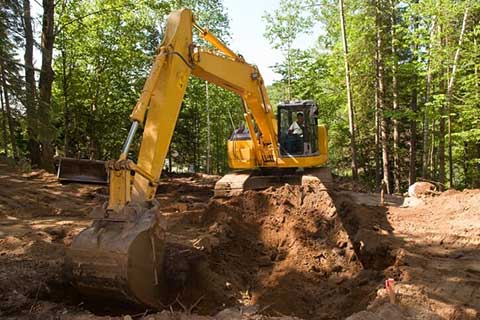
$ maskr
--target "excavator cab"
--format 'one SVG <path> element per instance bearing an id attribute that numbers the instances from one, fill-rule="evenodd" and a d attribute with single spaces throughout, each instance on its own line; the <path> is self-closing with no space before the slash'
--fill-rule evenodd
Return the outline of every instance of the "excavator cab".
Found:
<path id="1" fill-rule="evenodd" d="M 318 114 L 317 107 L 314 101 L 307 100 L 305 101 L 297 101 L 281 103 L 277 109 L 278 138 L 280 146 L 280 152 L 282 156 L 290 155 L 301 156 L 308 156 L 318 154 L 318 135 L 317 120 Z"/>
<path id="2" fill-rule="evenodd" d="M 325 125 L 318 123 L 318 109 L 316 103 L 310 100 L 284 102 L 278 105 L 276 119 L 271 119 L 277 132 L 278 157 L 273 161 L 264 156 L 259 157 L 256 151 L 258 147 L 255 140 L 261 140 L 261 134 L 255 130 L 250 133 L 249 127 L 255 128 L 254 123 L 235 129 L 227 144 L 229 167 L 234 170 L 221 178 L 215 185 L 215 197 L 226 197 L 238 194 L 246 190 L 256 190 L 287 183 L 298 184 L 309 179 L 319 180 L 326 184 L 332 180 L 331 174 L 327 167 L 319 167 L 327 161 L 328 155 L 327 130 Z M 250 118 L 246 115 L 247 125 Z"/>
<path id="3" fill-rule="evenodd" d="M 277 107 L 276 118 L 272 118 L 271 122 L 274 126 L 278 149 L 275 161 L 263 155 L 259 156 L 257 150 L 262 147 L 256 140 L 262 140 L 262 135 L 257 129 L 256 123 L 246 114 L 246 120 L 247 124 L 235 129 L 227 143 L 228 155 L 228 164 L 231 169 L 238 170 L 261 168 L 307 168 L 323 166 L 326 162 L 328 157 L 328 139 L 326 126 L 318 123 L 318 108 L 314 100 L 300 100 L 280 103 Z"/>

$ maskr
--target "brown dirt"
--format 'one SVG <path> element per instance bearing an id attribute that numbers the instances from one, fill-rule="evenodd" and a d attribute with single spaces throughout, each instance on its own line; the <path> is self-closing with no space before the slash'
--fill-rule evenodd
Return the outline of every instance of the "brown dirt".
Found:
<path id="1" fill-rule="evenodd" d="M 321 184 L 302 186 L 287 185 L 258 192 L 251 191 L 229 199 L 211 199 L 215 177 L 203 176 L 166 178 L 159 186 L 157 198 L 168 223 L 168 229 L 165 274 L 169 288 L 168 311 L 153 313 L 105 301 L 87 301 L 76 293 L 63 276 L 63 259 L 66 248 L 77 233 L 89 224 L 88 212 L 106 199 L 106 187 L 73 184 L 61 186 L 52 175 L 39 171 L 27 175 L 16 172 L 0 166 L 0 317 L 31 319 L 130 319 L 121 315 L 130 314 L 133 318 L 172 319 L 256 319 L 295 316 L 306 319 L 416 319 L 478 319 L 480 310 L 480 190 L 450 191 L 435 197 L 424 197 L 424 204 L 409 208 L 397 207 L 402 202 L 395 198 L 385 207 L 378 206 L 376 194 L 328 190 Z M 396 305 L 390 304 L 382 284 L 386 278 L 395 278 Z M 193 316 L 191 312 L 206 316 Z"/>

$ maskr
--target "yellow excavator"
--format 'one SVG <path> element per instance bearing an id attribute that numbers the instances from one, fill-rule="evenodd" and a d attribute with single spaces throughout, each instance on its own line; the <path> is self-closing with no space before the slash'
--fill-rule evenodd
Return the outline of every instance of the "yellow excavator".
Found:
<path id="1" fill-rule="evenodd" d="M 168 15 L 164 38 L 158 50 L 151 70 L 138 101 L 131 114 L 132 125 L 118 160 L 108 162 L 109 198 L 104 207 L 93 209 L 93 223 L 75 238 L 67 253 L 67 272 L 72 278 L 72 283 L 82 292 L 90 296 L 102 296 L 112 299 L 116 298 L 160 309 L 162 298 L 167 293 L 163 265 L 166 231 L 161 211 L 154 199 L 157 187 L 189 78 L 193 75 L 235 93 L 242 98 L 246 127 L 235 130 L 228 142 L 228 161 L 230 168 L 236 170 L 220 179 L 215 187 L 215 194 L 222 196 L 229 195 L 247 189 L 263 188 L 275 183 L 289 182 L 289 179 L 303 180 L 329 178 L 321 166 L 327 162 L 327 133 L 325 127 L 317 124 L 317 111 L 314 101 L 299 101 L 280 104 L 275 115 L 258 69 L 231 50 L 211 33 L 197 24 L 190 9 L 181 9 Z M 126 158 L 137 129 L 143 125 L 143 134 L 137 164 Z M 196 45 L 192 40 L 192 32 L 196 28 L 200 36 L 216 49 L 209 50 Z M 298 168 L 303 168 L 301 173 L 293 172 Z"/>

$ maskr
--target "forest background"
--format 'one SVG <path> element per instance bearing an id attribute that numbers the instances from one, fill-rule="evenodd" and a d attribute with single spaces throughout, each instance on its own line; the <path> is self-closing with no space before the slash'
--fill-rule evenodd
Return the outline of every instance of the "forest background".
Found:
<path id="1" fill-rule="evenodd" d="M 284 59 L 272 67 L 281 77 L 267 88 L 273 106 L 287 99 L 314 99 L 319 107 L 319 121 L 329 128 L 329 167 L 338 175 L 351 177 L 377 189 L 384 180 L 390 193 L 403 191 L 416 180 L 435 181 L 445 188 L 472 188 L 480 186 L 480 2 L 472 0 L 279 0 L 277 10 L 264 13 L 264 35 Z M 231 42 L 228 12 L 221 0 L 140 0 L 40 0 L 34 4 L 43 8 L 39 19 L 33 16 L 30 0 L 0 0 L 0 154 L 18 163 L 53 170 L 53 155 L 108 160 L 118 156 L 130 125 L 128 117 L 140 93 L 157 47 L 161 40 L 164 20 L 170 11 L 184 6 L 193 10 L 200 25 L 206 27 L 227 43 Z M 231 93 L 191 77 L 169 153 L 169 169 L 224 174 L 227 170 L 226 142 L 233 129 L 243 121 L 241 100 Z M 295 40 L 302 34 L 310 34 L 315 28 L 323 30 L 311 49 L 295 48 Z M 37 69 L 33 62 L 37 48 L 41 57 L 41 66 Z M 135 141 L 137 151 L 140 141 L 139 136 Z"/>

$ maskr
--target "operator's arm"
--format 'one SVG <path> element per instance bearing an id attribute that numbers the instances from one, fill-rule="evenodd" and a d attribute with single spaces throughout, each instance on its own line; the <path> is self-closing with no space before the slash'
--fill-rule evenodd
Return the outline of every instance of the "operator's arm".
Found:
<path id="1" fill-rule="evenodd" d="M 296 123 L 295 120 L 291 125 L 288 130 L 288 134 L 293 134 L 294 130 L 295 132 L 295 127 Z"/>

